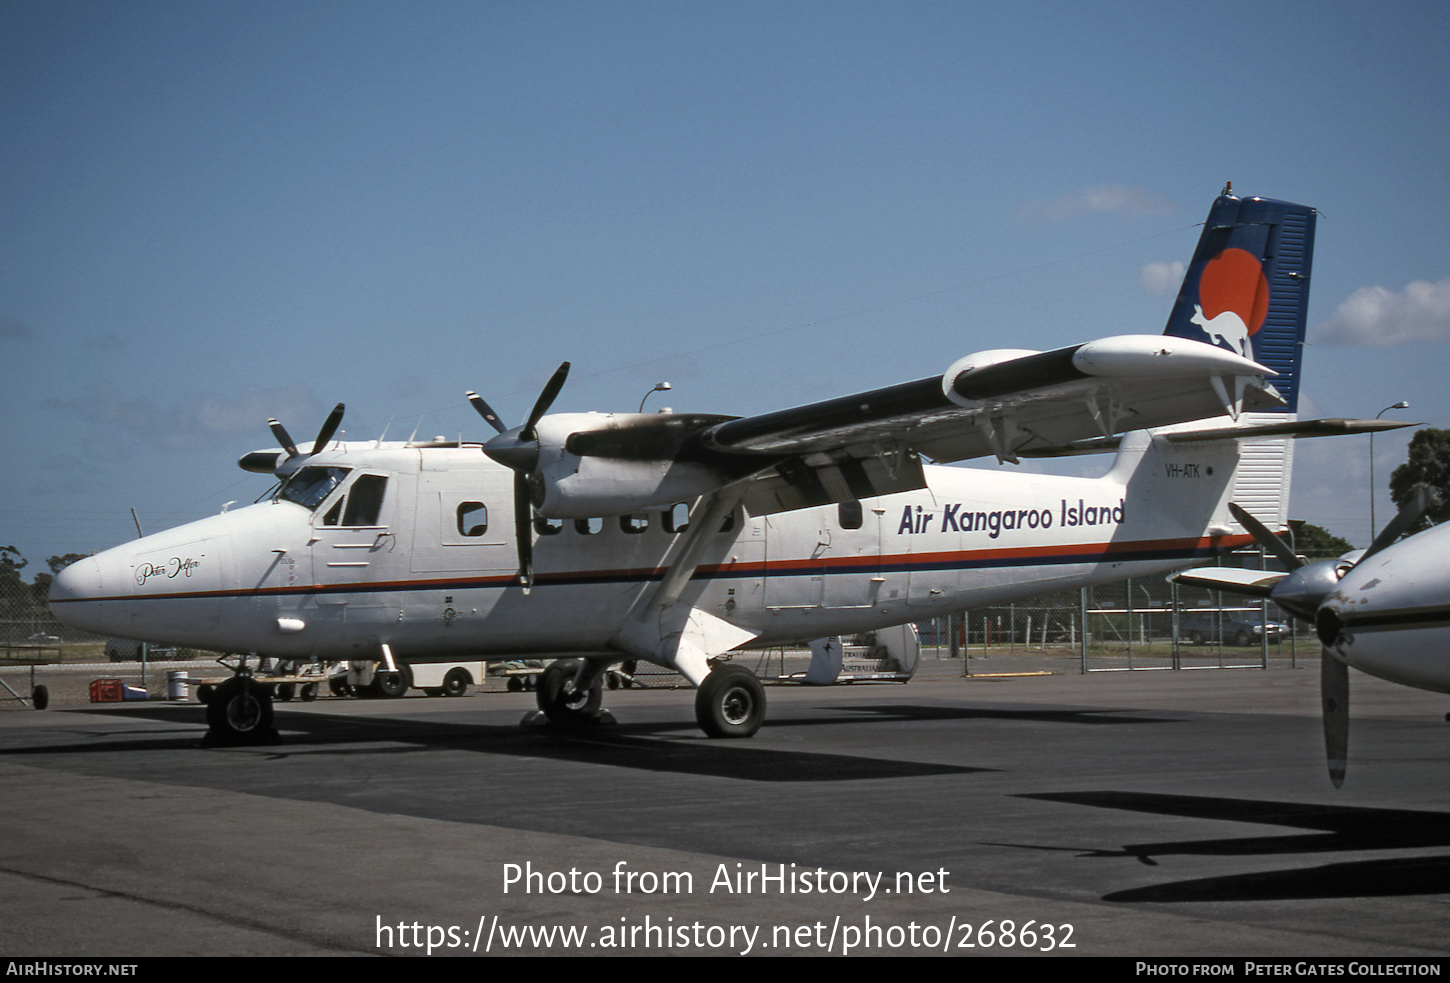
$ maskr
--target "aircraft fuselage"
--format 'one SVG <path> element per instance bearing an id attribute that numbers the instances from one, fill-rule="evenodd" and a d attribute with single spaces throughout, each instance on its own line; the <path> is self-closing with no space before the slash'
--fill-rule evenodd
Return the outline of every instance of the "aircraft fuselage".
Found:
<path id="1" fill-rule="evenodd" d="M 80 628 L 193 647 L 285 657 L 369 658 L 385 643 L 401 661 L 569 652 L 607 652 L 620 627 L 668 569 L 683 537 L 684 510 L 536 523 L 532 589 L 521 586 L 512 517 L 513 473 L 487 459 L 477 446 L 336 445 L 306 462 L 319 476 L 316 502 L 300 493 L 220 514 L 105 551 L 62 570 L 51 595 L 59 618 Z M 1062 588 L 1169 570 L 1229 544 L 1226 537 L 1205 533 L 1205 517 L 1221 511 L 1235 463 L 1232 447 L 1163 447 L 1150 467 L 1117 466 L 1104 478 L 1087 479 L 928 466 L 928 489 L 850 503 L 751 517 L 737 506 L 725 528 L 711 536 L 684 598 L 696 608 L 750 632 L 763 642 L 787 642 L 880 628 Z"/>

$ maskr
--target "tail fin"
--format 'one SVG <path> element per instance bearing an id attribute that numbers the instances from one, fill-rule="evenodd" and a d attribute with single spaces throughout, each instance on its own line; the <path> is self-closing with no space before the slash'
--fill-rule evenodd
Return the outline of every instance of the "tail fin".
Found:
<path id="1" fill-rule="evenodd" d="M 1287 403 L 1282 412 L 1296 413 L 1303 342 L 1306 329 L 1316 210 L 1307 206 L 1263 198 L 1239 198 L 1226 191 L 1213 204 L 1164 333 L 1226 347 L 1278 372 L 1272 383 Z"/>
<path id="2" fill-rule="evenodd" d="M 1235 197 L 1227 190 L 1214 201 L 1164 334 L 1194 339 L 1234 350 L 1278 372 L 1271 382 L 1285 401 L 1284 409 L 1240 417 L 1238 425 L 1248 427 L 1296 418 L 1317 212 L 1311 207 L 1271 199 Z M 1294 441 L 1281 437 L 1243 441 L 1230 497 L 1272 528 L 1282 528 L 1287 516 Z"/>

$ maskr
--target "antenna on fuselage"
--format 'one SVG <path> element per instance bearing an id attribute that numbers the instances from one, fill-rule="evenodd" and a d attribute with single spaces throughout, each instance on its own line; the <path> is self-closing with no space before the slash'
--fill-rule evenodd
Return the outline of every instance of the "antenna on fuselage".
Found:
<path id="1" fill-rule="evenodd" d="M 144 538 L 144 534 L 136 512 L 134 508 L 131 508 L 130 511 L 138 533 L 138 538 Z"/>

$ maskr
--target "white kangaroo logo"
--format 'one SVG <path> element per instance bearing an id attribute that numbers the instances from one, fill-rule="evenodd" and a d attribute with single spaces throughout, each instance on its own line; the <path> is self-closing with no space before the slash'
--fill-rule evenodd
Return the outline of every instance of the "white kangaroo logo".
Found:
<path id="1" fill-rule="evenodd" d="M 1228 309 L 1211 319 L 1205 318 L 1201 305 L 1195 304 L 1195 315 L 1189 320 L 1208 334 L 1213 344 L 1225 346 L 1247 358 L 1253 358 L 1248 331 L 1244 321 L 1238 314 Z"/>

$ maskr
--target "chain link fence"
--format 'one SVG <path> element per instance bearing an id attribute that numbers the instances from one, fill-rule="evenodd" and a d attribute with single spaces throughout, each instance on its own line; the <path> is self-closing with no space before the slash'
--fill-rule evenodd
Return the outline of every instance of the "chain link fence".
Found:
<path id="1" fill-rule="evenodd" d="M 0 658 L 13 659 L 40 658 L 59 661 L 62 652 L 74 647 L 95 655 L 103 649 L 104 637 L 62 626 L 52 615 L 47 602 L 50 577 L 42 573 L 33 583 L 23 582 L 14 566 L 0 567 Z M 66 661 L 74 661 L 67 654 Z"/>
<path id="2" fill-rule="evenodd" d="M 1270 602 L 1170 583 L 1164 574 L 1073 590 L 1049 593 L 1009 604 L 979 608 L 917 624 L 925 657 L 964 659 L 968 673 L 973 659 L 991 658 L 998 669 L 1001 659 L 1017 657 L 1024 664 L 1052 659 L 1059 663 L 1074 659 L 1080 672 L 1138 669 L 1176 669 L 1295 666 L 1302 654 L 1316 659 L 1320 650 L 1311 626 L 1291 620 Z M 1225 557 L 1219 565 L 1274 569 L 1256 552 Z"/>

